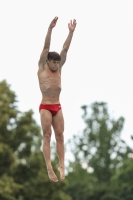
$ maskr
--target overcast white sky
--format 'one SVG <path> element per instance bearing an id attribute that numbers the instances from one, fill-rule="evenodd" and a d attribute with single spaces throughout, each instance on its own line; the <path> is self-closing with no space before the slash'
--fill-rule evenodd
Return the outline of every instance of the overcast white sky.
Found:
<path id="1" fill-rule="evenodd" d="M 38 61 L 43 45 L 48 26 L 51 21 L 55 16 L 59 17 L 57 25 L 53 30 L 50 50 L 60 52 L 68 33 L 68 22 L 75 18 L 77 21 L 77 25 L 71 45 L 68 54 L 67 61 L 63 67 L 62 76 L 62 90 L 60 99 L 62 104 L 65 121 L 65 142 L 74 134 L 77 134 L 84 129 L 84 123 L 81 117 L 82 113 L 81 106 L 85 104 L 88 105 L 96 101 L 102 101 L 107 102 L 110 114 L 116 118 L 122 116 L 126 119 L 122 135 L 123 139 L 130 143 L 130 135 L 133 134 L 133 77 L 132 73 L 133 63 L 133 0 L 44 0 L 0 0 L 0 82 L 4 79 L 11 85 L 11 89 L 14 90 L 18 97 L 18 106 L 21 111 L 33 110 L 35 114 L 34 117 L 40 126 L 40 121 L 38 109 L 41 99 L 41 94 L 39 90 L 37 77 Z"/>

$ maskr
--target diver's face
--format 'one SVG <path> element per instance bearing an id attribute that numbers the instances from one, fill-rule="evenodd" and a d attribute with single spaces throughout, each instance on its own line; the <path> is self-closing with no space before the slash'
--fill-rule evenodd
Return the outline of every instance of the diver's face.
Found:
<path id="1" fill-rule="evenodd" d="M 55 71 L 58 69 L 60 62 L 61 61 L 52 60 L 48 61 L 50 60 L 47 60 L 47 64 L 48 64 L 50 70 L 54 72 Z"/>

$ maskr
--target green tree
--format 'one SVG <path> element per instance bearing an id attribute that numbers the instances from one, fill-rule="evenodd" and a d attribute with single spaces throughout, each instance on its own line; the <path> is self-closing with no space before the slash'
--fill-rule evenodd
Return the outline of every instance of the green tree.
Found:
<path id="1" fill-rule="evenodd" d="M 48 199 L 51 200 L 71 200 L 71 197 L 64 192 L 67 182 L 60 182 L 56 184 L 50 181 L 48 177 L 43 155 L 41 151 L 41 144 L 42 138 L 40 128 L 37 124 L 33 117 L 33 112 L 32 110 L 22 113 L 17 108 L 17 98 L 14 92 L 10 88 L 6 81 L 2 81 L 0 84 L 0 147 L 0 199 L 5 200 L 42 200 Z M 53 161 L 54 168 L 56 165 L 54 161 Z"/>
<path id="2" fill-rule="evenodd" d="M 86 127 L 83 132 L 83 136 L 80 137 L 75 140 L 76 148 L 74 148 L 74 154 L 77 162 L 81 164 L 86 163 L 88 167 L 91 167 L 94 172 L 94 173 L 97 178 L 98 182 L 104 183 L 105 181 L 105 184 L 109 183 L 110 181 L 111 176 L 115 173 L 117 168 L 122 164 L 123 158 L 127 157 L 127 156 L 130 151 L 130 149 L 120 137 L 124 122 L 124 118 L 120 117 L 118 120 L 112 119 L 109 115 L 107 107 L 107 104 L 103 102 L 97 103 L 99 102 L 96 102 L 91 105 L 90 110 L 89 109 L 87 113 L 87 106 L 82 106 L 82 108 L 84 112 L 83 118 L 86 125 Z"/>
<path id="3" fill-rule="evenodd" d="M 13 128 L 14 130 L 13 124 L 19 112 L 16 108 L 16 102 L 17 102 L 15 93 L 9 89 L 9 85 L 5 82 L 7 81 L 3 81 L 1 82 L 0 83 L 0 199 L 4 199 L 3 200 L 7 199 L 16 200 L 15 196 L 17 193 L 22 187 L 22 186 L 14 181 L 14 177 L 10 176 L 9 174 L 12 167 L 15 162 L 16 158 L 13 152 L 12 146 L 12 142 L 14 138 L 13 134 Z"/>
<path id="4" fill-rule="evenodd" d="M 118 193 L 116 189 L 112 187 L 110 182 L 112 177 L 123 164 L 123 160 L 128 158 L 129 153 L 133 151 L 128 146 L 121 138 L 121 132 L 123 127 L 124 121 L 123 116 L 116 120 L 113 118 L 111 118 L 108 112 L 107 105 L 105 102 L 94 102 L 90 107 L 86 106 L 82 106 L 83 112 L 84 112 L 83 117 L 86 126 L 82 134 L 78 135 L 74 135 L 72 139 L 69 143 L 69 145 L 71 144 L 73 154 L 75 159 L 74 162 L 70 163 L 68 170 L 74 172 L 75 170 L 78 174 L 77 183 L 80 185 L 84 185 L 84 188 L 88 188 L 88 192 L 84 192 L 82 199 L 86 200 L 87 199 L 95 200 L 112 199 L 119 199 Z M 67 191 L 73 198 L 75 200 L 81 199 L 81 196 L 77 198 L 76 195 L 76 183 L 72 182 L 69 186 Z M 82 168 L 86 168 L 86 172 L 85 183 L 83 177 L 78 168 L 79 164 Z M 81 194 L 83 190 L 79 186 L 77 192 Z M 88 178 L 88 186 L 85 184 Z M 68 181 L 70 178 L 70 174 L 68 174 Z M 73 193 L 72 189 L 73 187 Z"/>
<path id="5" fill-rule="evenodd" d="M 117 192 L 121 200 L 132 200 L 133 198 L 133 178 L 132 180 L 133 174 L 133 153 L 131 153 L 127 156 L 129 157 L 123 161 L 123 164 L 116 173 L 117 174 L 114 174 L 111 180 L 111 183 L 113 187 L 117 188 Z"/>

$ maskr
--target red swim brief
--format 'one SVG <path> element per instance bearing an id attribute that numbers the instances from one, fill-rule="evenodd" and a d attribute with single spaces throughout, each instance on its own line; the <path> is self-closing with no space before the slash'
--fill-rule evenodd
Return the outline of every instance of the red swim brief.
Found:
<path id="1" fill-rule="evenodd" d="M 52 116 L 55 116 L 60 109 L 61 109 L 61 105 L 59 104 L 40 104 L 39 108 L 39 112 L 42 108 L 43 109 L 49 110 L 52 114 Z"/>

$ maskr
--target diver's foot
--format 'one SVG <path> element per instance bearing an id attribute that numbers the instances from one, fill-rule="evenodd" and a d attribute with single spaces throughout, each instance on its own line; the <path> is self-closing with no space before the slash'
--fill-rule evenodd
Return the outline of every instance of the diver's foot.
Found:
<path id="1" fill-rule="evenodd" d="M 60 179 L 64 180 L 65 178 L 64 171 L 64 167 L 59 166 L 58 169 L 58 170 L 60 173 Z"/>
<path id="2" fill-rule="evenodd" d="M 48 173 L 49 179 L 55 182 L 58 182 L 58 179 L 54 172 L 52 168 L 49 168 L 47 169 Z"/>

